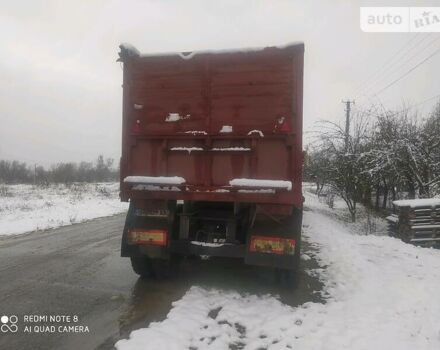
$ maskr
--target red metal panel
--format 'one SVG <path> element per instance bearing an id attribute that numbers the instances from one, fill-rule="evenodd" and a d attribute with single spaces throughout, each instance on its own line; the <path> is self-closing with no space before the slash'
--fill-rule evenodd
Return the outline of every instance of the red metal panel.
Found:
<path id="1" fill-rule="evenodd" d="M 164 192 L 130 191 L 130 186 L 121 183 L 121 196 L 125 201 L 131 196 L 138 198 L 247 201 L 301 205 L 302 129 L 302 100 L 303 44 L 280 49 L 272 48 L 259 51 L 210 54 L 197 54 L 190 59 L 183 59 L 177 55 L 142 57 L 136 56 L 124 58 L 123 145 L 121 164 L 121 180 L 129 175 L 170 176 L 183 176 L 189 186 L 179 193 Z M 232 178 L 251 178 L 289 180 L 293 182 L 293 191 L 273 194 L 220 193 L 214 190 L 226 187 Z M 292 133 L 274 136 L 274 127 L 280 117 L 285 117 Z M 244 147 L 252 150 L 239 152 L 218 152 L 212 148 Z M 175 122 L 165 122 L 169 113 L 178 113 L 186 119 Z M 204 149 L 199 152 L 173 151 L 174 147 L 198 147 Z M 233 126 L 232 134 L 219 134 L 220 130 L 225 125 Z M 263 138 L 257 135 L 248 136 L 248 132 L 255 129 L 261 130 L 264 134 Z M 184 133 L 188 131 L 203 131 L 207 134 L 196 135 Z"/>

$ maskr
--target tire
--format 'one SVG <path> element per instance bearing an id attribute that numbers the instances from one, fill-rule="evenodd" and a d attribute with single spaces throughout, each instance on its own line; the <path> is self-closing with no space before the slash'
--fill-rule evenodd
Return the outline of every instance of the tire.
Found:
<path id="1" fill-rule="evenodd" d="M 290 289 L 294 289 L 298 286 L 299 282 L 299 274 L 298 270 L 284 269 L 277 269 L 275 273 L 277 283 Z"/>
<path id="2" fill-rule="evenodd" d="M 137 257 L 131 257 L 131 262 L 133 271 L 141 277 L 145 279 L 158 279 L 156 280 L 166 279 L 172 276 L 172 274 L 178 270 L 178 265 L 179 261 L 178 257 L 173 257 L 170 259 L 151 259 L 146 256 L 140 256 L 142 257 L 135 256 Z"/>
<path id="3" fill-rule="evenodd" d="M 155 279 L 160 280 L 167 279 L 171 277 L 173 271 L 172 268 L 173 265 L 171 260 L 170 259 L 164 260 L 166 259 L 152 259 L 151 262 L 152 270 L 152 274 Z"/>
<path id="4" fill-rule="evenodd" d="M 276 274 L 276 279 L 282 284 L 284 284 L 290 288 L 294 288 L 298 285 L 299 281 L 301 254 L 301 242 L 302 220 L 302 210 L 298 209 L 294 211 L 293 222 L 293 226 L 294 232 L 297 232 L 296 236 L 294 237 L 296 242 L 295 246 L 294 259 L 293 265 L 292 269 L 277 269 Z"/>
<path id="5" fill-rule="evenodd" d="M 300 266 L 301 246 L 301 230 L 300 233 L 296 238 L 296 241 L 294 257 L 294 268 L 292 271 L 296 272 L 299 270 Z"/>
<path id="6" fill-rule="evenodd" d="M 281 268 L 275 268 L 275 281 L 280 284 L 289 288 L 295 288 L 298 286 L 300 278 L 299 279 L 300 273 L 300 250 L 301 244 L 300 239 L 298 239 L 296 245 L 295 249 L 294 258 L 293 268 L 289 269 Z"/>
<path id="7" fill-rule="evenodd" d="M 169 277 L 177 271 L 180 257 L 173 254 L 164 253 L 164 258 L 151 258 L 146 255 L 138 255 L 141 253 L 137 246 L 133 248 L 126 243 L 125 237 L 123 237 L 123 252 L 127 251 L 126 256 L 130 256 L 132 268 L 134 272 L 143 278 L 148 279 L 154 278 L 157 279 L 164 279 Z M 182 211 L 182 205 L 178 205 L 174 207 L 170 207 L 170 211 L 175 214 L 167 219 L 170 221 L 168 223 L 171 227 L 170 239 L 177 239 L 179 231 L 179 217 L 176 215 Z M 134 213 L 134 209 L 130 205 L 129 215 L 127 215 L 126 227 L 123 232 L 127 232 L 129 226 L 134 224 L 136 220 Z M 135 223 L 141 227 L 142 222 Z M 128 251 L 131 247 L 132 251 Z"/>
<path id="8" fill-rule="evenodd" d="M 154 275 L 151 260 L 146 257 L 147 256 L 143 256 L 139 257 L 138 256 L 134 257 L 130 257 L 133 271 L 141 277 L 146 279 L 154 277 Z"/>

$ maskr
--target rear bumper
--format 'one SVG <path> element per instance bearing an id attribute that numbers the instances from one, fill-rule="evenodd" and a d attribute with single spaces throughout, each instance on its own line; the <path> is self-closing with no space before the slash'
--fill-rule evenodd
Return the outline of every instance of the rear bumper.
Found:
<path id="1" fill-rule="evenodd" d="M 122 190 L 120 196 L 122 201 L 135 200 L 149 200 L 153 199 L 168 200 L 202 201 L 211 202 L 231 202 L 254 203 L 264 203 L 273 204 L 292 205 L 297 207 L 301 207 L 303 201 L 302 198 L 301 189 L 297 190 L 294 185 L 293 191 L 281 191 L 273 193 L 258 193 L 260 192 L 248 193 L 235 191 L 223 192 L 213 190 L 209 191 L 155 191 L 133 190 Z"/>
<path id="2" fill-rule="evenodd" d="M 250 265 L 267 266 L 290 269 L 293 268 L 295 261 L 294 255 L 288 254 L 280 254 L 253 252 L 250 252 L 245 244 L 237 245 L 227 244 L 214 247 L 196 244 L 194 244 L 189 241 L 180 240 L 178 241 L 171 241 L 167 247 L 143 246 L 138 246 L 139 250 L 138 253 L 146 255 L 152 258 L 167 258 L 170 253 L 187 256 L 191 255 L 198 256 L 223 257 L 234 258 L 242 258 L 246 264 Z"/>
<path id="3" fill-rule="evenodd" d="M 244 258 L 246 253 L 246 245 L 237 245 L 227 244 L 221 245 L 214 247 L 203 245 L 193 244 L 188 241 L 180 240 L 178 241 L 171 241 L 169 244 L 169 250 L 170 252 L 182 255 L 203 255 L 219 257 L 225 257 Z"/>
<path id="4" fill-rule="evenodd" d="M 176 241 L 170 243 L 170 251 L 182 255 L 204 255 L 216 257 L 243 258 L 246 265 L 266 266 L 287 269 L 292 269 L 295 265 L 295 255 L 285 254 L 262 253 L 250 252 L 245 245 L 225 245 L 217 247 L 210 247 L 192 244 L 188 242 Z"/>

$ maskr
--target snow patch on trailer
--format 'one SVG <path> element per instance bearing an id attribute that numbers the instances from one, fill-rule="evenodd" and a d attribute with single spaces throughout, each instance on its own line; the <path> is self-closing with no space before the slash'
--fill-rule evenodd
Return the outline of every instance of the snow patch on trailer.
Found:
<path id="1" fill-rule="evenodd" d="M 236 187 L 268 187 L 286 189 L 290 191 L 292 188 L 292 182 L 290 181 L 280 180 L 252 179 L 242 178 L 238 178 L 236 179 L 232 179 L 229 183 L 231 186 Z"/>
<path id="2" fill-rule="evenodd" d="M 188 134 L 197 135 L 207 135 L 207 132 L 206 131 L 202 131 L 194 130 L 192 131 L 185 131 L 184 133 Z"/>
<path id="3" fill-rule="evenodd" d="M 173 147 L 169 149 L 172 151 L 188 151 L 186 152 L 191 153 L 193 151 L 203 151 L 203 148 L 199 147 Z"/>
<path id="4" fill-rule="evenodd" d="M 247 189 L 241 189 L 237 191 L 240 193 L 258 193 L 273 194 L 277 192 L 273 189 L 257 189 L 253 190 Z"/>
<path id="5" fill-rule="evenodd" d="M 125 183 L 142 184 L 165 185 L 180 185 L 185 183 L 187 181 L 182 177 L 174 176 L 170 177 L 158 176 L 160 177 L 142 176 L 129 176 L 123 179 Z"/>
<path id="6" fill-rule="evenodd" d="M 169 186 L 163 185 L 165 186 L 146 185 L 139 184 L 132 187 L 133 190 L 148 191 L 172 191 L 176 192 L 181 191 L 178 187 L 174 186 Z"/>
<path id="7" fill-rule="evenodd" d="M 178 56 L 185 60 L 189 60 L 193 58 L 196 54 L 198 52 L 192 51 L 194 52 L 179 52 L 176 54 L 180 55 Z"/>
<path id="8" fill-rule="evenodd" d="M 230 125 L 223 125 L 220 131 L 218 132 L 223 133 L 232 133 L 233 131 L 233 127 Z"/>
<path id="9" fill-rule="evenodd" d="M 122 43 L 119 45 L 122 54 L 126 54 L 129 56 L 140 56 L 141 54 L 139 50 L 133 45 L 129 43 Z"/>
<path id="10" fill-rule="evenodd" d="M 165 120 L 165 122 L 176 122 L 181 120 L 188 119 L 190 118 L 190 114 L 188 114 L 185 116 L 183 116 L 178 113 L 169 113 Z"/>
<path id="11" fill-rule="evenodd" d="M 264 135 L 262 131 L 260 130 L 252 130 L 248 132 L 248 135 L 258 134 L 260 137 L 264 137 Z"/>
<path id="12" fill-rule="evenodd" d="M 251 151 L 251 148 L 243 147 L 225 147 L 223 148 L 213 148 L 210 150 L 215 151 Z"/>
<path id="13" fill-rule="evenodd" d="M 240 53 L 246 53 L 263 51 L 269 49 L 285 49 L 292 46 L 299 46 L 305 44 L 301 41 L 296 42 L 291 42 L 284 45 L 273 46 L 265 47 L 254 47 L 246 48 L 228 49 L 206 50 L 183 52 L 148 53 L 141 53 L 136 47 L 131 44 L 127 43 L 123 43 L 119 46 L 121 50 L 120 56 L 126 55 L 130 57 L 147 57 L 170 56 L 178 56 L 185 60 L 193 59 L 192 58 L 199 54 L 217 54 Z"/>

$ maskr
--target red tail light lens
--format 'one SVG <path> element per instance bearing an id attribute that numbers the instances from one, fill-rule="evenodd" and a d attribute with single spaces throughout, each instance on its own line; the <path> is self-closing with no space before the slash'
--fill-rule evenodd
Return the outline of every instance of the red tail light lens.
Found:
<path id="1" fill-rule="evenodd" d="M 296 243 L 294 239 L 289 239 L 277 237 L 259 236 L 252 236 L 250 241 L 249 250 L 252 252 L 269 253 L 283 255 L 287 254 L 290 255 L 294 254 L 295 248 Z"/>
<path id="2" fill-rule="evenodd" d="M 167 230 L 153 229 L 146 230 L 144 229 L 131 229 L 128 233 L 128 243 L 131 244 L 150 245 L 165 246 L 167 243 Z"/>

